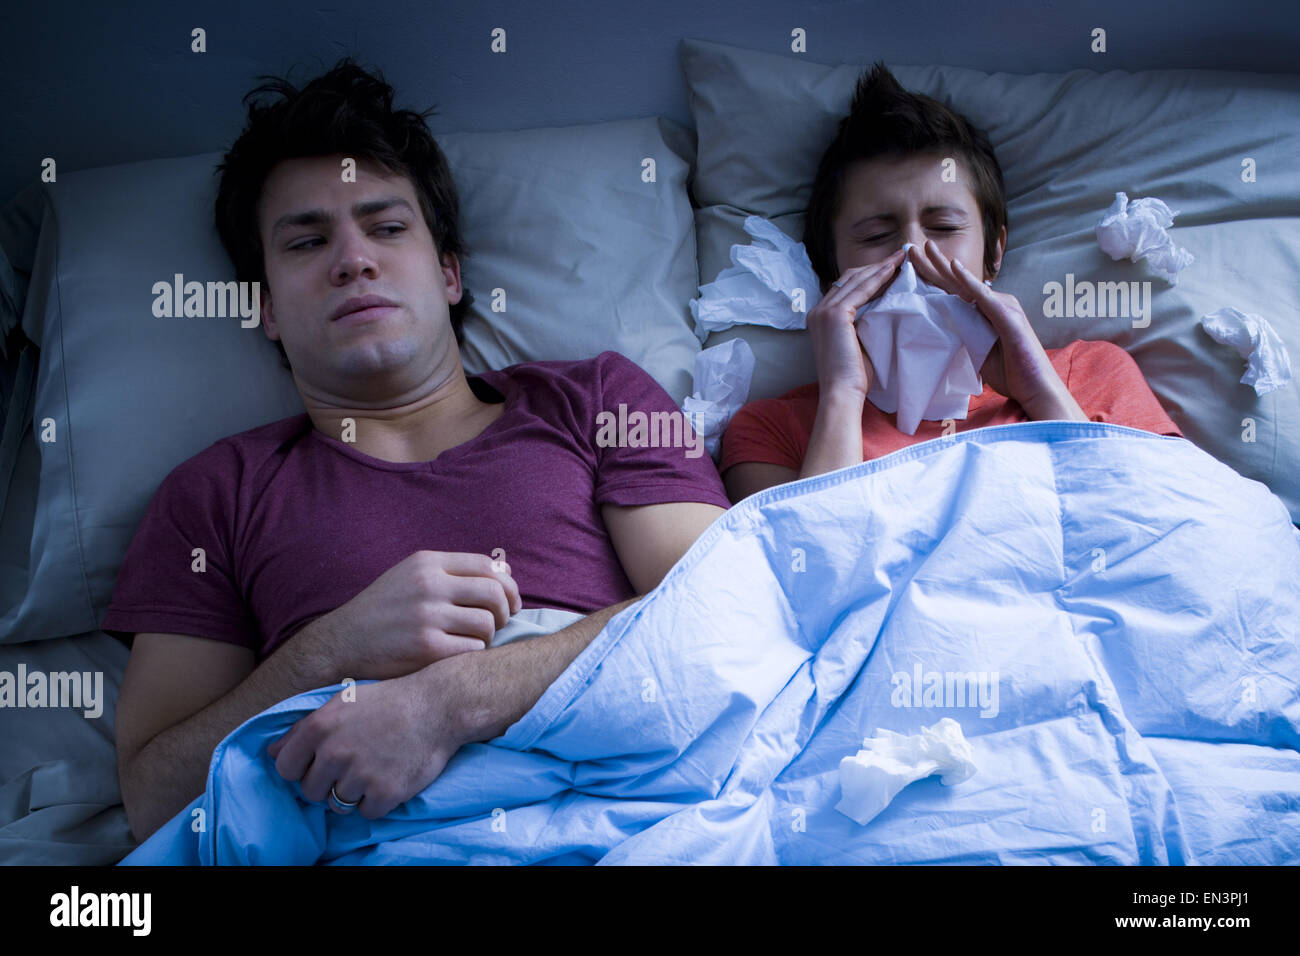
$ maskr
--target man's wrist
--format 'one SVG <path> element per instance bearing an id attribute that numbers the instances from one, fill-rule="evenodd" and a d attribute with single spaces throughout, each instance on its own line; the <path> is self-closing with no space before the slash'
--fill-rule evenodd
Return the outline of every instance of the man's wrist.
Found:
<path id="1" fill-rule="evenodd" d="M 437 700 L 451 735 L 458 745 L 497 738 L 525 715 L 616 614 L 640 599 L 641 595 L 595 612 L 554 633 L 514 642 L 502 647 L 466 652 L 437 661 L 418 672 L 431 699 Z"/>
<path id="2" fill-rule="evenodd" d="M 492 739 L 491 729 L 493 725 L 493 697 L 486 695 L 476 697 L 464 691 L 484 677 L 481 668 L 484 654 L 501 654 L 505 648 L 465 652 L 441 659 L 421 669 L 412 675 L 422 684 L 426 698 L 440 713 L 432 722 L 445 728 L 446 735 L 457 748 L 471 742 Z"/>
<path id="3" fill-rule="evenodd" d="M 284 652 L 290 657 L 291 665 L 303 682 L 315 687 L 326 686 L 338 682 L 348 675 L 342 673 L 342 668 L 335 654 L 334 622 L 328 613 L 317 617 L 304 626 L 285 643 Z"/>

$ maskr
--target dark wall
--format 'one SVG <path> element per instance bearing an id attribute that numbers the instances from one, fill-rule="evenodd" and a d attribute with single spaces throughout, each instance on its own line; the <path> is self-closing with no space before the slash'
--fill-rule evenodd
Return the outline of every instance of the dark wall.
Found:
<path id="1" fill-rule="evenodd" d="M 399 91 L 399 106 L 440 105 L 434 131 L 522 128 L 661 114 L 689 124 L 688 104 L 677 58 L 677 41 L 688 36 L 770 51 L 790 51 L 792 28 L 806 30 L 808 58 L 821 62 L 939 63 L 1016 73 L 1189 67 L 1300 72 L 1300 5 L 1252 0 L 1182 0 L 1156 3 L 1110 0 L 1081 4 L 1047 0 L 908 0 L 898 3 L 824 0 L 703 5 L 697 0 L 603 0 L 434 3 L 404 0 L 377 3 L 254 3 L 241 1 L 190 4 L 74 2 L 7 5 L 0 30 L 0 89 L 4 90 L 0 170 L 0 201 L 36 177 L 42 157 L 53 156 L 64 170 L 221 149 L 237 134 L 243 118 L 239 100 L 258 73 L 279 73 L 299 63 L 303 79 L 348 52 L 381 69 Z M 206 29 L 207 53 L 191 53 L 190 30 Z M 490 52 L 491 31 L 506 29 L 506 53 Z M 1093 27 L 1106 29 L 1107 52 L 1090 50 Z"/>

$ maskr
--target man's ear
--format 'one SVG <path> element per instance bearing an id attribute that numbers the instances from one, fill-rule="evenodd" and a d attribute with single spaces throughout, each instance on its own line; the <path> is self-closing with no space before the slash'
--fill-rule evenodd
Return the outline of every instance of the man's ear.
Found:
<path id="1" fill-rule="evenodd" d="M 260 301 L 261 323 L 267 337 L 273 341 L 278 341 L 280 337 L 275 325 L 274 311 L 271 293 L 268 286 L 264 283 L 260 287 Z"/>
<path id="2" fill-rule="evenodd" d="M 448 303 L 452 305 L 459 303 L 463 295 L 463 288 L 458 257 L 451 253 L 445 253 L 440 256 L 441 270 L 444 278 L 446 295 Z"/>
<path id="3" fill-rule="evenodd" d="M 997 241 L 992 274 L 983 277 L 990 280 L 995 278 L 1000 270 L 1005 250 L 1007 230 L 1004 225 L 1000 230 Z"/>

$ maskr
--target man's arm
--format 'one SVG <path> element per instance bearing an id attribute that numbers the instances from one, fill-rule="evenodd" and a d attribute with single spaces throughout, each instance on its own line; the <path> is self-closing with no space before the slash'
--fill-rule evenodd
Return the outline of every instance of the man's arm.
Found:
<path id="1" fill-rule="evenodd" d="M 321 662 L 300 653 L 306 642 L 288 643 L 255 669 L 253 652 L 245 647 L 204 638 L 172 634 L 143 633 L 136 635 L 119 696 L 116 714 L 116 739 L 120 788 L 132 833 L 141 842 L 203 791 L 211 756 L 218 743 L 233 729 L 256 714 L 293 695 L 331 682 L 321 669 Z"/>
<path id="2" fill-rule="evenodd" d="M 508 568 L 498 569 L 486 555 L 421 551 L 409 555 L 344 605 L 307 623 L 256 668 L 252 650 L 213 640 L 172 634 L 137 634 L 118 701 L 117 732 L 119 779 L 133 834 L 143 840 L 202 791 L 212 753 L 222 739 L 247 719 L 296 694 L 338 682 L 343 678 L 386 680 L 412 674 L 445 657 L 484 647 L 522 603 Z"/>
<path id="3" fill-rule="evenodd" d="M 557 632 L 498 648 L 446 658 L 406 677 L 357 688 L 355 701 L 336 697 L 302 720 L 267 749 L 285 780 L 301 780 L 304 797 L 322 802 L 333 785 L 340 799 L 360 803 L 357 811 L 370 820 L 381 818 L 434 781 L 462 744 L 495 739 L 526 714 L 561 674 L 596 637 L 612 617 L 640 598 L 633 598 L 594 613 Z M 604 506 L 603 512 L 614 548 L 632 585 L 640 592 L 652 590 L 713 520 L 725 512 L 721 507 L 691 501 L 631 507 Z"/>
<path id="4" fill-rule="evenodd" d="M 639 593 L 644 594 L 654 589 L 709 525 L 724 513 L 725 509 L 711 504 L 692 502 L 671 502 L 639 506 L 602 505 L 602 514 L 613 545 L 629 581 Z"/>
<path id="5" fill-rule="evenodd" d="M 640 595 L 595 613 L 551 635 L 515 643 L 486 654 L 465 655 L 439 663 L 453 664 L 468 672 L 461 682 L 466 692 L 460 716 L 460 735 L 468 742 L 494 739 L 521 718 L 616 614 L 656 587 L 709 525 L 726 511 L 715 505 L 691 502 L 676 502 L 632 507 L 604 505 L 601 512 L 624 571 Z"/>

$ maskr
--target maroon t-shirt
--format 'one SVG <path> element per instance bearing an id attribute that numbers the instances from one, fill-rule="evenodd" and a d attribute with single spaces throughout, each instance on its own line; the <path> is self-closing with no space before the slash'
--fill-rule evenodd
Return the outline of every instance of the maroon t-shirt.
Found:
<path id="1" fill-rule="evenodd" d="M 174 469 L 160 485 L 126 554 L 102 628 L 111 633 L 179 633 L 244 645 L 254 650 L 259 661 L 310 620 L 344 604 L 408 555 L 420 550 L 482 553 L 503 549 L 526 607 L 550 607 L 588 613 L 634 596 L 601 517 L 600 505 L 631 506 L 681 501 L 729 506 L 712 460 L 683 448 L 602 447 L 596 442 L 599 411 L 678 411 L 669 395 L 642 369 L 616 352 L 605 352 L 592 360 L 527 363 L 469 378 L 483 401 L 505 401 L 505 410 L 476 437 L 426 462 L 397 463 L 376 459 L 316 430 L 305 413 L 220 440 Z M 194 548 L 204 548 L 206 571 L 191 570 Z"/>

